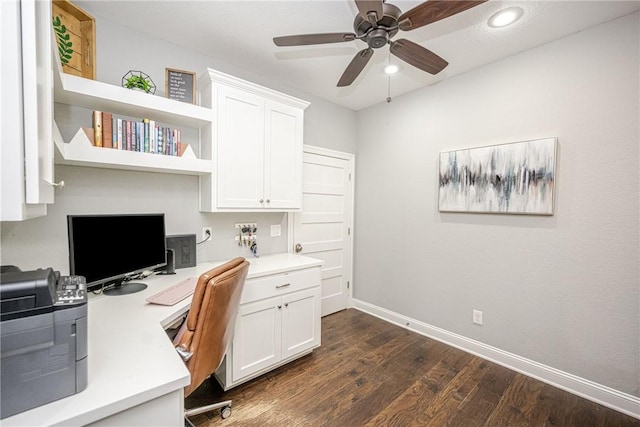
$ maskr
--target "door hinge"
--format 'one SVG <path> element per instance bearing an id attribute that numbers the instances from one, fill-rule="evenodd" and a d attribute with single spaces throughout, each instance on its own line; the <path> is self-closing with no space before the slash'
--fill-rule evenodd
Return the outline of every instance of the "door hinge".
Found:
<path id="1" fill-rule="evenodd" d="M 348 227 L 348 234 L 350 237 L 350 227 Z"/>
<path id="2" fill-rule="evenodd" d="M 347 289 L 350 289 L 350 283 L 351 282 L 347 281 Z"/>
<path id="3" fill-rule="evenodd" d="M 349 181 L 351 181 L 351 173 L 349 173 L 348 176 Z"/>

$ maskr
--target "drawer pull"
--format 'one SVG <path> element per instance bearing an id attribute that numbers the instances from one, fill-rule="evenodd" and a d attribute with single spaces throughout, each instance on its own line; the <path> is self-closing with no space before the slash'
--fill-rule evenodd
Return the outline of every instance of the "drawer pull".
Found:
<path id="1" fill-rule="evenodd" d="M 290 283 L 285 283 L 287 284 L 277 285 L 276 284 L 276 289 L 278 289 L 285 288 L 290 286 Z"/>

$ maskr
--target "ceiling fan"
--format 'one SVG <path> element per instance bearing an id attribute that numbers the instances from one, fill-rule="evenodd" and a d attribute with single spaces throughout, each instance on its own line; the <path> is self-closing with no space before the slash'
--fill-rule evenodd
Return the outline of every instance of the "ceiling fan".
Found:
<path id="1" fill-rule="evenodd" d="M 483 3 L 488 0 L 461 1 L 457 0 L 429 0 L 424 2 L 404 13 L 397 7 L 382 0 L 355 0 L 359 13 L 354 20 L 354 33 L 335 33 L 292 35 L 272 38 L 276 46 L 295 46 L 346 42 L 358 39 L 367 43 L 368 47 L 358 52 L 347 67 L 337 84 L 338 87 L 348 86 L 357 78 L 373 55 L 373 50 L 389 44 L 391 54 L 416 67 L 431 74 L 437 74 L 447 66 L 448 62 L 433 52 L 407 39 L 392 40 L 399 30 L 410 31 L 459 13 Z"/>

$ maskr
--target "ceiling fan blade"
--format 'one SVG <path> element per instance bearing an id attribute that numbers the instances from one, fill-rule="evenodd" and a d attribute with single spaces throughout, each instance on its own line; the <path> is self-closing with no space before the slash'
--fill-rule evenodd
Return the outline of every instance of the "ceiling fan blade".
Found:
<path id="1" fill-rule="evenodd" d="M 383 1 L 381 0 L 374 1 L 368 0 L 355 0 L 357 6 L 360 14 L 362 18 L 374 24 L 383 17 Z M 375 12 L 377 16 L 370 18 L 370 13 Z"/>
<path id="2" fill-rule="evenodd" d="M 488 0 L 459 1 L 444 0 L 428 0 L 401 15 L 398 20 L 400 30 L 409 31 L 446 18 L 486 2 Z"/>
<path id="3" fill-rule="evenodd" d="M 273 38 L 274 43 L 278 46 L 292 46 L 309 45 L 331 43 L 335 43 L 351 41 L 356 39 L 356 35 L 352 33 L 326 33 L 324 34 L 313 34 L 295 35 L 276 37 Z"/>
<path id="4" fill-rule="evenodd" d="M 415 43 L 405 39 L 400 39 L 391 43 L 390 48 L 391 53 L 404 61 L 422 70 L 435 75 L 444 69 L 448 64 L 448 62 L 436 54 Z"/>
<path id="5" fill-rule="evenodd" d="M 364 68 L 369 61 L 372 56 L 374 52 L 372 48 L 366 48 L 355 55 L 351 62 L 345 70 L 339 81 L 337 85 L 339 87 L 349 86 L 358 76 Z"/>

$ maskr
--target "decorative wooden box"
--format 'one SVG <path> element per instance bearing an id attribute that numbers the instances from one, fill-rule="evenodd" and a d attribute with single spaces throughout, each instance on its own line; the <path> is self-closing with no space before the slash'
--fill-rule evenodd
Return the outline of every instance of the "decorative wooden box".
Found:
<path id="1" fill-rule="evenodd" d="M 67 0 L 52 0 L 52 18 L 55 22 L 56 17 L 59 17 L 67 32 L 70 36 L 69 40 L 72 44 L 73 53 L 68 63 L 63 65 L 63 71 L 66 73 L 90 79 L 95 79 L 96 72 L 95 53 L 95 19 L 90 15 L 80 8 Z M 57 44 L 57 39 L 53 41 Z"/>

